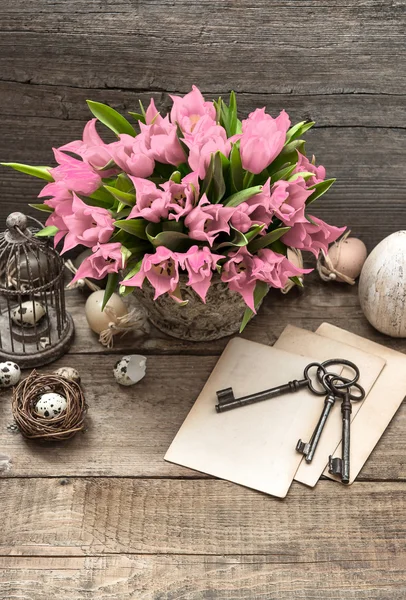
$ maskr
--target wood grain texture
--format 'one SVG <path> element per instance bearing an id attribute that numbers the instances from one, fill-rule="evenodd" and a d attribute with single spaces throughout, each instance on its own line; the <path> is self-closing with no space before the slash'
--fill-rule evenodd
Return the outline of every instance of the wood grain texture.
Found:
<path id="1" fill-rule="evenodd" d="M 47 600 L 60 597 L 66 600 L 193 600 L 264 600 L 343 600 L 369 600 L 379 598 L 394 600 L 403 600 L 406 593 L 406 566 L 404 557 L 381 557 L 376 560 L 330 560 L 325 563 L 291 563 L 288 557 L 256 556 L 189 556 L 107 555 L 94 557 L 0 557 L 0 595 L 11 600 L 25 598 L 32 600 Z"/>
<path id="2" fill-rule="evenodd" d="M 19 434 L 11 433 L 5 426 L 12 422 L 10 393 L 4 393 L 0 408 L 0 450 L 12 458 L 12 467 L 8 477 L 65 476 L 186 477 L 205 477 L 205 475 L 164 461 L 163 457 L 214 367 L 218 356 L 193 356 L 184 348 L 185 355 L 147 355 L 147 376 L 133 388 L 118 386 L 113 377 L 112 369 L 117 359 L 116 355 L 95 353 L 87 355 L 73 354 L 40 371 L 50 372 L 60 366 L 71 366 L 78 369 L 82 376 L 85 394 L 89 407 L 87 431 L 66 442 L 50 446 L 25 441 Z M 405 460 L 406 444 L 404 433 L 406 426 L 406 403 L 404 403 L 361 472 L 358 480 L 406 480 Z M 83 314 L 74 318 L 77 323 L 84 320 Z M 140 352 L 139 346 L 132 346 L 131 352 Z"/>
<path id="3" fill-rule="evenodd" d="M 282 501 L 221 480 L 139 479 L 90 478 L 82 479 L 5 479 L 0 487 L 2 535 L 0 541 L 0 555 L 42 555 L 49 556 L 136 553 L 159 554 L 227 555 L 231 554 L 270 555 L 277 559 L 297 563 L 349 560 L 377 560 L 403 557 L 406 549 L 406 504 L 404 500 L 404 484 L 392 482 L 354 483 L 350 488 L 322 480 L 313 491 L 294 483 L 287 498 Z"/>

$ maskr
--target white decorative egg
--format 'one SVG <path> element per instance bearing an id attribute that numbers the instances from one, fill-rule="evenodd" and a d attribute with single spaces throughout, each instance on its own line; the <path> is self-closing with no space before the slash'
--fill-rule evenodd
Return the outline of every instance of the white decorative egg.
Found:
<path id="1" fill-rule="evenodd" d="M 49 418 L 53 418 L 57 417 L 66 410 L 67 404 L 66 398 L 59 394 L 54 392 L 50 392 L 42 395 L 36 404 L 35 409 L 36 413 L 44 417 Z"/>
<path id="2" fill-rule="evenodd" d="M 21 304 L 21 306 L 16 306 L 11 312 L 11 318 L 13 322 L 20 326 L 27 327 L 32 327 L 41 320 L 41 319 L 45 314 L 45 310 L 43 306 L 39 302 L 35 301 L 26 301 Z"/>
<path id="3" fill-rule="evenodd" d="M 81 379 L 80 376 L 79 372 L 75 369 L 71 367 L 61 367 L 55 371 L 55 374 L 67 380 L 75 382 L 79 384 Z"/>
<path id="4" fill-rule="evenodd" d="M 399 231 L 388 236 L 377 245 L 366 260 L 361 273 L 359 284 L 359 298 L 362 309 L 369 322 L 379 331 L 393 337 L 406 337 L 406 231 Z"/>
<path id="5" fill-rule="evenodd" d="M 115 365 L 113 369 L 113 373 L 116 380 L 120 385 L 127 386 L 133 385 L 139 381 L 145 376 L 146 368 L 146 357 L 139 355 L 123 356 Z"/>
<path id="6" fill-rule="evenodd" d="M 100 290 L 92 293 L 87 299 L 85 307 L 85 315 L 88 322 L 89 326 L 94 332 L 99 334 L 109 328 L 109 323 L 114 322 L 119 317 L 125 316 L 128 312 L 128 309 L 118 294 L 113 293 L 103 311 L 101 309 L 104 296 L 104 290 Z"/>
<path id="7" fill-rule="evenodd" d="M 9 361 L 5 362 L 0 362 L 0 388 L 5 388 L 13 386 L 17 384 L 20 379 L 21 375 L 21 371 L 19 366 L 16 363 Z"/>

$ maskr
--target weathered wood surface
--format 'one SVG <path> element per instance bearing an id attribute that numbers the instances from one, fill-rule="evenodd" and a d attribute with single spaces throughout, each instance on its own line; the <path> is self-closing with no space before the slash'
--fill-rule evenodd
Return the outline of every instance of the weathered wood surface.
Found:
<path id="1" fill-rule="evenodd" d="M 406 551 L 406 504 L 404 500 L 404 484 L 393 482 L 365 482 L 346 487 L 322 480 L 314 490 L 307 490 L 295 483 L 286 499 L 282 501 L 224 481 L 216 480 L 82 478 L 62 479 L 5 479 L 0 488 L 1 507 L 0 522 L 1 526 L 0 551 L 1 555 L 42 555 L 49 556 L 136 553 L 134 554 L 270 555 L 277 559 L 292 563 L 376 560 L 399 557 Z"/>
<path id="2" fill-rule="evenodd" d="M 43 446 L 28 443 L 5 429 L 11 418 L 8 392 L 2 395 L 0 405 L 0 451 L 12 456 L 12 468 L 0 484 L 0 598 L 39 600 L 264 600 L 401 600 L 406 596 L 405 403 L 401 408 L 354 484 L 348 489 L 329 481 L 320 481 L 314 491 L 295 483 L 284 502 L 162 461 L 163 456 L 228 340 L 196 344 L 170 339 L 153 328 L 148 338 L 124 337 L 111 352 L 102 348 L 88 328 L 83 315 L 84 295 L 70 291 L 68 303 L 76 325 L 76 339 L 70 354 L 43 372 L 68 364 L 80 369 L 90 407 L 88 431 L 63 445 Z M 309 133 L 307 147 L 338 181 L 329 194 L 314 207 L 316 214 L 337 225 L 348 224 L 370 249 L 391 232 L 406 227 L 405 176 L 405 44 L 406 4 L 405 0 L 316 2 L 283 0 L 103 0 L 40 0 L 34 3 L 18 0 L 0 3 L 0 160 L 53 165 L 51 148 L 79 137 L 89 116 L 85 99 L 103 101 L 124 112 L 153 96 L 159 108 L 169 108 L 167 93 L 186 93 L 195 82 L 210 99 L 236 89 L 242 115 L 262 105 L 274 114 L 284 107 L 294 120 L 315 119 L 318 126 Z M 271 345 L 288 322 L 312 330 L 325 320 L 406 353 L 406 341 L 386 338 L 371 328 L 361 313 L 355 288 L 323 284 L 312 274 L 303 293 L 271 293 L 243 337 Z M 8 212 L 31 202 L 41 188 L 41 182 L 1 168 L 0 229 Z M 148 376 L 133 389 L 119 388 L 110 373 L 117 356 L 130 351 L 148 355 Z"/>
<path id="3" fill-rule="evenodd" d="M 406 594 L 405 565 L 403 560 L 382 557 L 375 560 L 356 560 L 348 559 L 317 563 L 292 563 L 284 557 L 279 560 L 271 556 L 191 556 L 110 555 L 94 557 L 8 557 L 0 558 L 0 591 L 6 599 L 34 598 L 40 600 L 59 598 L 66 600 L 163 600 L 193 600 L 200 598 L 212 600 L 338 600 L 344 598 L 362 600 L 381 598 L 393 600 L 403 600 Z M 21 572 L 26 573 L 26 580 L 21 578 Z"/>

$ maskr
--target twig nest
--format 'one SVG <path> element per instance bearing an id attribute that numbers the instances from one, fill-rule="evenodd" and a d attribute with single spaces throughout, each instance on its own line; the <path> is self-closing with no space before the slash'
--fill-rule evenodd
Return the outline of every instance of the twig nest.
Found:
<path id="1" fill-rule="evenodd" d="M 81 378 L 79 372 L 75 369 L 71 367 L 62 367 L 58 369 L 53 373 L 70 381 L 73 381 L 79 384 L 80 384 Z"/>
<path id="2" fill-rule="evenodd" d="M 20 368 L 16 363 L 9 361 L 5 362 L 0 362 L 0 388 L 7 388 L 16 385 L 19 381 L 21 377 L 21 372 Z"/>
<path id="3" fill-rule="evenodd" d="M 316 266 L 321 278 L 325 281 L 335 281 L 344 282 L 354 286 L 356 279 L 360 274 L 367 257 L 367 250 L 365 244 L 359 239 L 349 237 L 350 230 L 344 236 L 330 247 L 327 254 L 321 252 Z"/>
<path id="4" fill-rule="evenodd" d="M 127 386 L 133 385 L 139 381 L 145 376 L 146 368 L 146 357 L 139 355 L 129 355 L 121 358 L 115 365 L 113 369 L 113 373 L 116 380 L 120 385 Z"/>
<path id="5" fill-rule="evenodd" d="M 68 380 L 55 374 L 51 375 L 39 375 L 35 370 L 13 390 L 12 408 L 13 416 L 22 435 L 27 438 L 48 441 L 57 441 L 71 438 L 79 431 L 84 429 L 84 421 L 87 410 L 87 405 L 82 390 L 76 382 Z M 53 413 L 55 408 L 57 414 Z"/>

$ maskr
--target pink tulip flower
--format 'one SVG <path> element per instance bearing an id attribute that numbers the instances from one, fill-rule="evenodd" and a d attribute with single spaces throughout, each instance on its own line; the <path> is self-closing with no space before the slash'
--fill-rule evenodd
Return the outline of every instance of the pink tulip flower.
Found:
<path id="1" fill-rule="evenodd" d="M 144 138 L 140 138 L 140 136 L 133 137 L 127 134 L 121 134 L 118 141 L 109 145 L 109 152 L 114 162 L 126 173 L 138 177 L 149 177 L 153 172 L 155 167 L 155 163 L 150 150 L 146 147 Z"/>
<path id="2" fill-rule="evenodd" d="M 204 193 L 198 204 L 187 216 L 185 220 L 185 224 L 189 230 L 189 237 L 196 240 L 207 241 L 211 246 L 215 239 L 220 232 L 230 233 L 229 221 L 235 211 L 234 207 L 226 207 L 220 204 L 211 204 Z"/>
<path id="3" fill-rule="evenodd" d="M 55 190 L 56 195 L 51 199 L 44 200 L 44 204 L 51 206 L 54 210 L 47 219 L 45 225 L 57 227 L 58 231 L 54 237 L 54 245 L 55 247 L 68 232 L 67 226 L 64 220 L 65 216 L 72 214 L 72 208 L 73 198 L 71 193 L 63 185 L 55 184 L 56 186 L 60 185 Z M 44 190 L 42 190 L 39 195 L 39 196 L 43 195 Z"/>
<path id="4" fill-rule="evenodd" d="M 254 258 L 245 247 L 241 247 L 237 252 L 233 252 L 228 255 L 228 259 L 223 266 L 222 271 L 221 280 L 227 283 L 230 290 L 238 292 L 243 298 L 248 307 L 255 313 L 254 297 L 253 296 L 257 280 L 254 274 L 255 263 Z"/>
<path id="5" fill-rule="evenodd" d="M 178 255 L 182 268 L 187 270 L 189 277 L 187 285 L 191 286 L 194 291 L 198 294 L 204 303 L 206 302 L 206 295 L 211 282 L 213 272 L 216 268 L 217 262 L 225 256 L 222 255 L 212 254 L 208 247 L 204 247 L 200 250 L 196 244 L 190 248 L 186 253 Z"/>
<path id="6" fill-rule="evenodd" d="M 206 115 L 199 120 L 193 130 L 193 133 L 185 133 L 185 137 L 184 142 L 190 150 L 188 160 L 190 168 L 194 171 L 198 173 L 199 178 L 203 181 L 211 159 L 211 155 L 219 151 L 228 158 L 231 148 L 231 144 L 227 137 L 225 129 L 213 121 L 210 116 Z"/>
<path id="7" fill-rule="evenodd" d="M 143 152 L 147 152 L 154 160 L 164 164 L 170 164 L 176 166 L 182 163 L 186 162 L 186 156 L 178 138 L 176 125 L 171 124 L 168 116 L 161 118 L 158 112 L 158 117 L 149 125 L 140 123 L 141 133 L 135 139 L 135 145 L 139 147 Z"/>
<path id="8" fill-rule="evenodd" d="M 286 139 L 286 134 L 290 126 L 290 120 L 286 112 L 282 111 L 276 119 L 265 113 L 265 108 L 262 109 L 257 109 L 249 115 L 248 119 L 242 121 L 242 129 L 243 133 L 233 137 L 235 139 L 240 138 L 240 153 L 243 168 L 251 173 L 258 174 L 268 167 L 279 154 L 284 146 Z"/>
<path id="9" fill-rule="evenodd" d="M 325 180 L 326 172 L 325 168 L 321 165 L 317 167 L 314 163 L 315 159 L 314 155 L 311 163 L 308 158 L 299 152 L 298 153 L 299 160 L 293 172 L 293 173 L 306 172 L 314 173 L 314 176 L 309 178 L 306 183 L 307 187 L 310 187 Z"/>
<path id="10" fill-rule="evenodd" d="M 98 280 L 100 280 L 110 273 L 117 273 L 122 267 L 121 243 L 113 243 L 101 244 L 99 243 L 92 248 L 93 254 L 86 258 L 79 267 L 71 283 L 84 278 L 92 278 Z"/>
<path id="11" fill-rule="evenodd" d="M 86 123 L 83 133 L 83 139 L 74 141 L 64 145 L 59 148 L 59 151 L 71 152 L 80 156 L 84 162 L 88 163 L 92 167 L 97 170 L 101 170 L 105 168 L 107 164 L 111 161 L 111 155 L 109 151 L 109 145 L 104 143 L 97 131 L 96 124 L 98 120 L 95 118 Z M 103 172 L 103 177 L 108 177 L 115 174 L 115 169 L 108 169 Z"/>
<path id="12" fill-rule="evenodd" d="M 157 223 L 162 219 L 168 218 L 169 205 L 171 197 L 169 192 L 166 192 L 156 187 L 154 183 L 146 179 L 129 176 L 134 185 L 136 196 L 136 203 L 129 215 L 128 219 L 142 217 L 151 222 Z"/>
<path id="13" fill-rule="evenodd" d="M 270 249 L 264 248 L 259 251 L 258 255 L 254 256 L 253 261 L 254 263 L 253 274 L 256 279 L 266 282 L 270 287 L 279 288 L 284 288 L 289 278 L 295 276 L 300 276 L 303 274 L 311 273 L 312 269 L 304 269 L 297 267 L 290 262 L 284 255 L 276 253 Z"/>
<path id="14" fill-rule="evenodd" d="M 63 215 L 63 220 L 68 231 L 65 238 L 64 244 L 63 253 L 80 244 L 90 248 L 98 243 L 104 244 L 109 241 L 114 230 L 113 220 L 110 214 L 106 209 L 87 205 L 74 193 L 71 208 L 72 213 Z"/>
<path id="15" fill-rule="evenodd" d="M 196 125 L 202 117 L 207 115 L 213 122 L 215 125 L 216 111 L 212 102 L 206 102 L 199 89 L 193 85 L 192 87 L 192 91 L 182 97 L 178 96 L 170 96 L 174 103 L 171 112 L 171 122 L 174 124 L 178 123 L 183 132 L 192 133 Z"/>
<path id="16" fill-rule="evenodd" d="M 298 249 L 312 252 L 317 257 L 320 251 L 327 253 L 329 244 L 334 242 L 345 231 L 346 227 L 341 228 L 332 226 L 328 224 L 316 217 L 308 215 L 312 222 L 302 223 L 296 223 L 280 240 L 288 246 Z"/>
<path id="17" fill-rule="evenodd" d="M 287 226 L 292 226 L 296 223 L 306 223 L 305 210 L 307 198 L 312 194 L 312 191 L 307 189 L 306 182 L 302 177 L 298 177 L 297 179 L 291 182 L 280 180 L 275 183 L 272 187 L 271 200 L 271 204 L 277 217 Z"/>
<path id="18" fill-rule="evenodd" d="M 146 277 L 155 290 L 154 300 L 165 293 L 169 293 L 172 297 L 177 289 L 179 281 L 179 255 L 160 245 L 156 250 L 155 254 L 145 254 L 143 258 L 141 267 L 138 273 L 129 279 L 122 281 L 121 285 L 141 288 Z"/>
<path id="19" fill-rule="evenodd" d="M 192 172 L 183 178 L 180 184 L 170 180 L 161 185 L 162 189 L 169 194 L 170 200 L 168 206 L 169 214 L 168 219 L 179 221 L 180 218 L 188 215 L 195 206 L 197 202 L 199 191 L 198 177 L 197 174 Z"/>
<path id="20" fill-rule="evenodd" d="M 49 170 L 54 180 L 55 181 L 46 185 L 43 190 L 43 196 L 53 196 L 57 193 L 61 186 L 55 185 L 58 183 L 63 184 L 67 190 L 86 195 L 90 195 L 100 187 L 101 183 L 101 177 L 93 169 L 89 164 L 74 158 L 54 148 L 53 150 L 55 158 L 59 166 Z"/>

